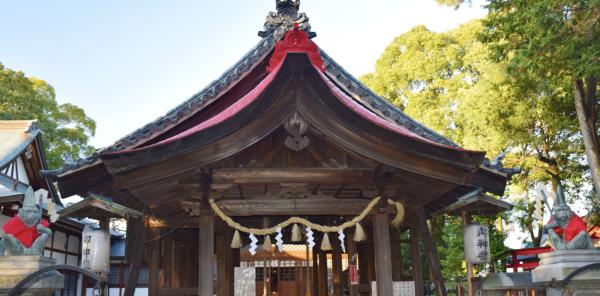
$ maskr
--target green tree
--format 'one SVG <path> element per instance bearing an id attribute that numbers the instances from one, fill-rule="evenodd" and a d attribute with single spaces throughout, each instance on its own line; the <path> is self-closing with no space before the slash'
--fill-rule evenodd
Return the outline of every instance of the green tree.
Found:
<path id="1" fill-rule="evenodd" d="M 507 74 L 507 64 L 492 59 L 490 45 L 481 41 L 479 37 L 485 29 L 481 21 L 472 21 L 446 33 L 436 33 L 419 26 L 395 38 L 376 63 L 375 71 L 362 77 L 363 82 L 416 119 L 466 148 L 486 151 L 493 156 L 501 152 L 506 152 L 505 166 L 522 166 L 523 173 L 513 178 L 511 190 L 522 193 L 531 190 L 536 183 L 550 181 L 556 184 L 561 180 L 571 184 L 578 184 L 585 178 L 584 169 L 580 164 L 584 156 L 568 80 L 561 77 L 548 77 L 542 81 L 530 80 L 529 86 Z M 462 245 L 452 241 L 459 236 L 456 221 L 445 219 L 443 226 L 441 245 L 446 246 L 446 252 L 442 254 L 444 273 L 449 280 L 460 280 L 464 270 L 461 263 L 464 259 Z M 532 223 L 533 211 L 523 211 L 527 219 L 512 219 L 532 235 L 532 242 L 538 238 Z M 503 237 L 495 237 L 496 263 L 504 253 Z M 526 201 L 524 207 L 528 209 L 532 206 L 532 201 Z M 495 219 L 486 221 L 487 226 L 494 226 Z M 434 229 L 442 229 L 438 224 Z"/>
<path id="2" fill-rule="evenodd" d="M 464 242 L 462 230 L 462 218 L 447 216 L 441 216 L 442 219 L 435 219 L 443 221 L 443 226 L 435 225 L 442 231 L 437 231 L 441 237 L 441 241 L 435 241 L 438 245 L 440 254 L 442 269 L 442 273 L 445 280 L 452 283 L 466 283 L 466 264 L 464 252 Z M 506 236 L 502 229 L 497 226 L 502 221 L 501 216 L 495 217 L 488 217 L 476 216 L 472 218 L 474 223 L 485 225 L 489 231 L 491 264 L 489 264 L 490 270 L 496 272 L 503 271 L 506 265 L 507 249 L 504 244 Z M 485 265 L 474 265 L 475 272 L 485 268 Z M 437 229 L 432 227 L 434 231 Z"/>
<path id="3" fill-rule="evenodd" d="M 441 258 L 442 272 L 444 279 L 450 283 L 464 283 L 466 280 L 466 267 L 464 251 L 464 242 L 462 232 L 461 220 L 453 217 L 445 217 L 444 222 L 445 222 L 441 231 L 442 241 L 439 245 L 444 247 L 439 248 L 440 258 Z"/>
<path id="4" fill-rule="evenodd" d="M 95 122 L 85 114 L 84 110 L 72 104 L 58 104 L 55 98 L 54 88 L 42 80 L 25 76 L 24 72 L 9 69 L 0 64 L 0 120 L 25 120 L 36 119 L 38 126 L 43 134 L 44 145 L 47 150 L 46 155 L 49 167 L 53 169 L 60 168 L 66 160 L 75 160 L 90 155 L 95 149 L 88 144 L 90 137 L 94 135 L 96 126 Z"/>
<path id="5" fill-rule="evenodd" d="M 414 118 L 467 148 L 487 151 L 491 156 L 507 151 L 506 164 L 524 167 L 524 172 L 515 179 L 523 191 L 539 181 L 552 181 L 556 183 L 562 179 L 581 181 L 584 168 L 575 161 L 581 158 L 583 152 L 573 105 L 567 80 L 561 77 L 550 77 L 542 83 L 521 84 L 507 75 L 507 65 L 490 59 L 490 47 L 477 38 L 485 29 L 480 21 L 472 21 L 446 33 L 434 33 L 420 25 L 396 38 L 386 49 L 377 62 L 375 71 L 360 78 L 372 89 L 392 102 Z"/>
<path id="6" fill-rule="evenodd" d="M 489 14 L 485 23 L 486 27 L 485 40 L 490 43 L 496 61 L 508 61 L 508 73 L 523 85 L 528 85 L 534 88 L 545 87 L 546 81 L 556 79 L 568 81 L 572 100 L 574 104 L 587 159 L 596 193 L 600 192 L 600 158 L 598 149 L 597 111 L 600 65 L 600 0 L 541 0 L 537 1 L 515 0 L 491 0 L 488 6 Z M 552 91 L 557 90 L 563 92 L 567 90 L 552 85 Z"/>

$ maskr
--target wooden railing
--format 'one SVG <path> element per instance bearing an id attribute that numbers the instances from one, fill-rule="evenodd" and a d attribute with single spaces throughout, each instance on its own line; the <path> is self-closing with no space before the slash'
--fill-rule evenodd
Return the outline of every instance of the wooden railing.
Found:
<path id="1" fill-rule="evenodd" d="M 532 248 L 513 250 L 510 251 L 512 258 L 512 263 L 506 265 L 507 269 L 510 268 L 515 272 L 517 272 L 518 268 L 522 268 L 524 272 L 525 271 L 529 271 L 533 269 L 539 265 L 539 259 L 534 261 L 526 262 L 521 262 L 518 258 L 519 255 L 523 256 L 532 255 L 538 255 L 544 253 L 550 252 L 552 250 L 551 247 L 538 247 L 536 248 Z"/>

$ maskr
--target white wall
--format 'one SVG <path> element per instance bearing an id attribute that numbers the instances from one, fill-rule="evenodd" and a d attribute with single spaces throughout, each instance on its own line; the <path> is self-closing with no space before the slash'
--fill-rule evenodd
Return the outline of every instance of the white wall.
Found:
<path id="1" fill-rule="evenodd" d="M 21 157 L 20 157 L 18 158 L 17 159 L 18 177 L 18 179 L 19 181 L 26 184 L 30 184 L 24 165 L 24 164 Z"/>
<path id="2" fill-rule="evenodd" d="M 79 254 L 80 252 L 79 237 L 71 235 L 69 235 L 68 240 L 68 252 L 73 253 Z"/>
<path id="3" fill-rule="evenodd" d="M 21 157 L 19 157 L 18 156 L 16 164 L 17 163 L 16 169 L 17 168 L 16 172 L 18 173 L 18 177 L 17 179 L 21 182 L 25 184 L 30 184 L 29 181 L 26 170 L 25 169 L 24 164 Z M 13 167 L 12 162 L 9 166 L 0 172 L 8 176 L 15 176 L 12 173 Z"/>
<path id="4" fill-rule="evenodd" d="M 67 249 L 67 236 L 65 233 L 57 231 L 56 230 L 53 234 L 54 238 L 53 247 L 55 250 L 59 250 L 65 252 Z"/>

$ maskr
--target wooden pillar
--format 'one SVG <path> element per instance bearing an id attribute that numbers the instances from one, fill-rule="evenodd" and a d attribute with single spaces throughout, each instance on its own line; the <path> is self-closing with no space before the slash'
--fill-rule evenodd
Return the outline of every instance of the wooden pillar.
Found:
<path id="1" fill-rule="evenodd" d="M 342 255 L 340 246 L 337 244 L 335 244 L 332 253 L 332 276 L 333 296 L 342 296 L 343 291 L 342 266 Z"/>
<path id="2" fill-rule="evenodd" d="M 411 255 L 412 275 L 415 287 L 415 296 L 424 296 L 424 286 L 422 269 L 422 265 L 420 251 L 420 237 L 419 232 L 414 228 L 410 228 L 410 251 Z"/>
<path id="3" fill-rule="evenodd" d="M 308 296 L 312 295 L 311 291 L 310 280 L 310 251 L 307 243 L 305 246 L 306 255 L 305 266 L 305 271 L 304 269 L 305 275 L 305 295 Z"/>
<path id="4" fill-rule="evenodd" d="M 318 265 L 318 255 L 317 251 L 313 248 L 311 251 L 312 255 L 312 283 L 313 281 L 312 290 L 312 295 L 314 296 L 318 296 L 319 294 L 319 286 Z"/>
<path id="5" fill-rule="evenodd" d="M 358 265 L 357 246 L 353 235 L 349 235 L 347 241 L 348 255 L 349 265 L 353 263 L 357 265 Z M 349 278 L 347 280 L 349 292 L 350 292 L 350 296 L 358 296 L 358 288 L 356 285 L 352 285 Z M 349 273 L 348 276 L 350 276 Z"/>
<path id="6" fill-rule="evenodd" d="M 234 273 L 235 267 L 240 267 L 241 265 L 241 256 L 240 249 L 232 249 L 233 263 L 233 271 Z M 231 276 L 234 277 L 234 276 L 235 275 Z"/>
<path id="7" fill-rule="evenodd" d="M 376 273 L 377 291 L 377 296 L 393 296 L 393 286 L 392 277 L 390 241 L 389 224 L 388 214 L 386 212 L 382 212 L 375 210 L 372 215 L 373 217 L 374 244 L 375 262 Z"/>
<path id="8" fill-rule="evenodd" d="M 149 244 L 150 252 L 149 272 L 148 276 L 149 276 L 148 288 L 149 296 L 159 296 L 159 274 L 161 254 L 160 250 L 160 246 L 162 241 L 158 239 L 159 233 L 157 228 L 151 230 L 151 236 L 150 238 L 154 240 Z"/>
<path id="9" fill-rule="evenodd" d="M 368 262 L 367 268 L 368 266 L 367 272 L 368 274 L 367 279 L 367 283 L 370 289 L 371 285 L 371 282 L 376 281 L 376 269 L 375 271 L 376 266 L 374 248 L 374 242 L 372 239 L 370 242 L 366 244 L 367 250 L 367 257 L 366 257 L 369 263 Z M 374 233 L 374 229 L 371 229 L 370 233 Z"/>
<path id="10" fill-rule="evenodd" d="M 327 296 L 328 294 L 327 268 L 327 257 L 325 252 L 321 251 L 318 252 L 319 260 L 318 274 L 319 282 L 318 288 L 319 294 L 317 295 L 323 296 Z"/>
<path id="11" fill-rule="evenodd" d="M 421 207 L 417 212 L 419 223 L 420 230 L 423 237 L 424 247 L 429 260 L 430 268 L 432 276 L 437 288 L 439 296 L 445 296 L 447 295 L 441 271 L 441 267 L 440 260 L 435 244 L 432 237 L 427 224 L 427 220 L 423 209 Z"/>
<path id="12" fill-rule="evenodd" d="M 371 279 L 369 273 L 370 266 L 370 262 L 373 262 L 369 253 L 370 249 L 370 245 L 366 243 L 361 243 L 357 245 L 358 260 L 359 276 L 359 282 L 362 286 L 362 284 L 370 284 Z"/>
<path id="13" fill-rule="evenodd" d="M 130 262 L 130 265 L 128 273 L 129 276 L 125 288 L 123 295 L 126 296 L 133 296 L 137 285 L 137 281 L 143 255 L 145 251 L 145 244 L 137 242 L 135 242 L 136 240 L 143 241 L 147 239 L 147 229 L 145 226 L 146 218 L 139 219 L 129 218 L 127 225 L 127 231 L 129 238 L 127 242 L 127 256 Z"/>
<path id="14" fill-rule="evenodd" d="M 403 259 L 400 230 L 394 229 L 391 233 L 391 247 L 392 269 L 392 277 L 393 281 L 402 281 L 403 277 Z"/>
<path id="15" fill-rule="evenodd" d="M 467 263 L 467 281 L 468 285 L 467 289 L 468 293 L 468 296 L 474 296 L 473 277 L 473 264 L 468 262 Z M 471 220 L 471 216 L 465 212 L 462 213 L 463 229 L 469 224 Z"/>
<path id="16" fill-rule="evenodd" d="M 234 249 L 230 249 L 230 243 L 233 237 L 233 230 L 222 223 L 220 223 L 219 228 L 220 230 L 216 237 L 216 243 L 218 247 L 216 248 L 217 264 L 217 286 L 216 284 L 217 295 L 230 296 L 234 296 Z"/>
<path id="17" fill-rule="evenodd" d="M 99 218 L 99 223 L 100 229 L 108 233 L 110 233 L 110 218 L 108 217 L 101 217 L 103 218 Z M 101 289 L 101 296 L 109 296 L 109 289 L 108 282 L 103 282 L 100 287 Z M 66 238 L 66 244 L 68 250 L 68 239 L 69 235 L 67 233 Z M 66 264 L 66 258 L 68 257 L 65 253 L 65 259 L 64 263 Z"/>
<path id="18" fill-rule="evenodd" d="M 198 231 L 199 243 L 199 258 L 198 275 L 199 279 L 198 281 L 199 287 L 198 286 L 199 296 L 214 296 L 213 287 L 213 266 L 214 244 L 214 217 L 212 213 L 203 211 L 199 218 L 199 227 Z"/>

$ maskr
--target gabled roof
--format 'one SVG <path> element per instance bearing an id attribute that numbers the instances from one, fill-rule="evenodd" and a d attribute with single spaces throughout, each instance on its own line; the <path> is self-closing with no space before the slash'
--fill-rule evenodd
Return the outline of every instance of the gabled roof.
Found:
<path id="1" fill-rule="evenodd" d="M 454 203 L 442 210 L 444 212 L 450 214 L 448 215 L 460 216 L 464 213 L 471 215 L 492 216 L 512 209 L 514 205 L 508 202 L 486 195 L 480 187 L 478 189 L 461 197 Z"/>
<path id="2" fill-rule="evenodd" d="M 307 15 L 300 12 L 293 21 L 285 20 L 272 11 L 267 17 L 264 31 L 258 32 L 262 39 L 237 62 L 213 82 L 162 116 L 118 140 L 111 145 L 100 150 L 94 155 L 86 159 L 80 159 L 77 163 L 67 164 L 61 174 L 87 166 L 101 163 L 98 160 L 100 154 L 132 149 L 142 146 L 186 121 L 215 102 L 220 97 L 245 78 L 271 55 L 277 42 L 281 40 L 286 32 L 292 29 L 294 23 L 299 24 L 299 28 L 307 32 L 311 38 L 317 35 L 311 29 Z M 345 70 L 323 50 L 319 49 L 326 70 L 324 74 L 350 97 L 378 116 L 405 128 L 415 134 L 438 143 L 450 146 L 459 147 L 455 143 L 416 121 L 385 99 L 377 95 Z"/>
<path id="3" fill-rule="evenodd" d="M 45 152 L 43 148 L 42 137 L 41 131 L 36 127 L 36 120 L 0 120 L 0 185 L 22 194 L 30 184 L 36 190 L 42 188 L 49 191 L 55 203 L 61 204 L 60 200 L 53 185 L 39 172 L 48 168 L 45 158 Z M 22 162 L 29 162 L 25 166 L 28 173 L 29 184 L 25 184 L 17 180 L 17 176 L 14 172 L 13 168 L 17 169 L 17 160 L 21 157 Z"/>
<path id="4" fill-rule="evenodd" d="M 35 128 L 35 120 L 0 120 L 0 170 L 1 170 L 8 166 L 15 158 L 19 157 L 36 138 L 39 133 L 39 129 Z"/>
<path id="5" fill-rule="evenodd" d="M 442 143 L 430 133 L 414 133 L 416 125 L 405 126 L 384 117 L 364 106 L 362 102 L 353 98 L 325 74 L 324 62 L 316 44 L 295 23 L 295 28 L 287 32 L 283 40 L 278 41 L 272 53 L 242 81 L 213 102 L 207 111 L 203 111 L 171 130 L 157 135 L 151 140 L 140 145 L 113 152 L 104 151 L 100 156 L 112 174 L 120 174 L 193 152 L 196 156 L 193 165 L 203 166 L 239 152 L 269 134 L 286 120 L 295 114 L 305 118 L 307 123 L 342 146 L 380 162 L 417 173 L 428 175 L 459 184 L 467 184 L 468 176 L 482 163 L 484 152 L 468 151 L 456 146 Z M 438 162 L 443 165 L 443 173 L 428 169 L 408 153 L 426 161 Z M 219 147 L 219 151 L 212 152 L 212 146 Z M 365 137 L 371 138 L 369 143 L 364 142 Z M 193 164 L 189 161 L 182 168 Z"/>
<path id="6" fill-rule="evenodd" d="M 266 59 L 273 50 L 278 40 L 272 36 L 268 36 L 263 39 L 239 61 L 204 89 L 154 121 L 120 139 L 101 152 L 110 152 L 124 150 L 142 145 L 154 137 L 184 121 L 212 103 L 222 94 L 229 90 L 234 84 L 242 79 L 259 64 Z M 325 63 L 327 77 L 334 81 L 353 98 L 377 115 L 389 121 L 405 127 L 412 132 L 438 143 L 458 147 L 453 142 L 416 121 L 385 99 L 377 95 L 346 71 L 321 49 L 319 50 Z"/>
<path id="7" fill-rule="evenodd" d="M 139 218 L 144 214 L 115 203 L 108 198 L 94 193 L 90 193 L 87 198 L 67 207 L 62 209 L 58 212 L 61 216 L 65 216 L 79 218 L 92 218 L 96 219 L 103 218 L 125 218 L 132 217 Z"/>
<path id="8" fill-rule="evenodd" d="M 500 195 L 504 190 L 506 176 L 480 167 L 484 152 L 464 150 L 448 139 L 420 124 L 383 98 L 379 97 L 347 72 L 322 50 L 309 41 L 310 50 L 292 50 L 282 56 L 277 51 L 285 42 L 284 37 L 293 32 L 294 25 L 308 36 L 313 36 L 305 14 L 293 16 L 270 13 L 259 43 L 217 80 L 163 116 L 121 139 L 88 159 L 66 166 L 58 175 L 60 187 L 70 194 L 82 192 L 81 179 L 100 186 L 109 186 L 113 177 L 162 162 L 161 167 L 180 171 L 221 159 L 250 146 L 278 127 L 295 112 L 302 112 L 311 125 L 343 147 L 379 162 L 455 184 L 470 186 L 480 180 L 494 188 L 488 191 Z M 283 98 L 280 94 L 287 91 L 315 98 L 308 105 L 303 98 Z M 447 193 L 448 204 L 456 200 L 456 191 Z M 175 163 L 174 156 L 184 156 L 186 161 L 181 165 Z M 439 166 L 435 169 L 427 169 L 425 164 L 431 161 Z M 269 120 L 260 114 L 271 114 Z M 165 173 L 157 169 L 153 175 Z M 254 130 L 249 130 L 249 124 L 254 124 Z M 304 86 L 292 86 L 296 82 Z"/>

